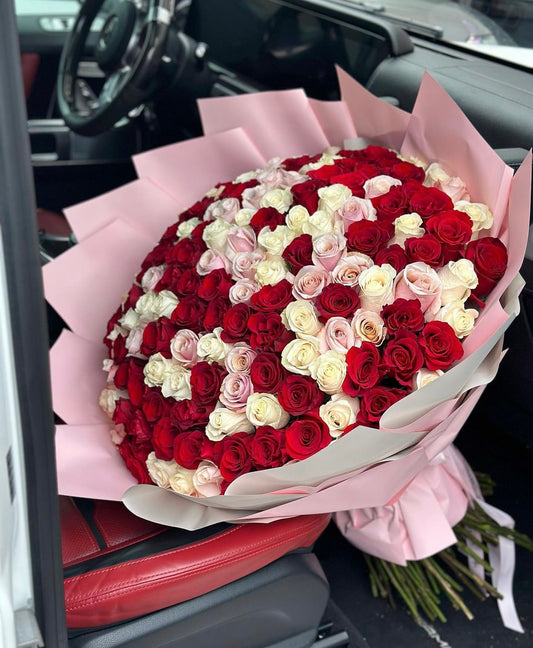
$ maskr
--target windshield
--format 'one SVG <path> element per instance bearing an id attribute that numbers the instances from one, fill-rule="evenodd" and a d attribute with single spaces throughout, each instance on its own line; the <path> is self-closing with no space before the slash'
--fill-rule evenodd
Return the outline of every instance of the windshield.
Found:
<path id="1" fill-rule="evenodd" d="M 518 64 L 533 68 L 533 0 L 396 0 L 366 1 L 348 0 L 359 9 L 399 24 L 410 32 L 476 50 Z"/>

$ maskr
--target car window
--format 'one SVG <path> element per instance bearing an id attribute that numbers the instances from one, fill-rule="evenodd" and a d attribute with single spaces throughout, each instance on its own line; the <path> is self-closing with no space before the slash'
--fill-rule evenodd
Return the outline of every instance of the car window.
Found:
<path id="1" fill-rule="evenodd" d="M 400 25 L 413 33 L 467 48 L 533 69 L 533 0 L 393 0 L 369 1 L 347 0 L 359 9 Z"/>

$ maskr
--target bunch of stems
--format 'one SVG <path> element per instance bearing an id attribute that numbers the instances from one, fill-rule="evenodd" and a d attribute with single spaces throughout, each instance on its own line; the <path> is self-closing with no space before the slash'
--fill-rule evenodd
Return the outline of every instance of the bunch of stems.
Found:
<path id="1" fill-rule="evenodd" d="M 432 622 L 438 619 L 443 622 L 447 620 L 441 608 L 442 599 L 448 599 L 454 609 L 462 611 L 468 619 L 473 619 L 473 615 L 463 598 L 462 593 L 468 590 L 478 599 L 483 600 L 488 597 L 503 598 L 493 585 L 470 570 L 464 558 L 470 558 L 483 567 L 485 573 L 489 575 L 494 571 L 488 561 L 489 545 L 498 545 L 499 537 L 504 537 L 529 550 L 533 550 L 533 541 L 526 535 L 500 525 L 486 514 L 477 502 L 473 502 L 462 520 L 453 528 L 457 539 L 456 544 L 431 557 L 421 560 L 407 562 L 406 566 L 401 566 L 364 553 L 364 557 L 368 568 L 372 593 L 376 597 L 380 596 L 388 600 L 392 607 L 396 607 L 395 602 L 397 596 L 401 599 L 415 621 L 420 622 L 423 616 Z M 489 476 L 477 474 L 484 495 L 491 493 L 494 485 Z"/>

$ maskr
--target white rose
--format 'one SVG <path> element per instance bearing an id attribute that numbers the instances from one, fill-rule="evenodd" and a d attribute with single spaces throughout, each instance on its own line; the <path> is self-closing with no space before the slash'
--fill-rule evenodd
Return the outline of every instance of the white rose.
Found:
<path id="1" fill-rule="evenodd" d="M 169 369 L 164 378 L 161 388 L 162 395 L 166 398 L 170 397 L 178 401 L 181 400 L 189 400 L 192 398 L 190 381 L 191 372 L 183 366 L 177 363 L 172 362 Z"/>
<path id="2" fill-rule="evenodd" d="M 448 323 L 453 329 L 458 338 L 462 339 L 470 334 L 473 329 L 478 313 L 477 309 L 465 309 L 462 301 L 451 302 L 441 308 L 437 313 L 435 319 L 441 321 Z"/>
<path id="3" fill-rule="evenodd" d="M 272 207 L 281 213 L 286 213 L 293 202 L 293 197 L 290 188 L 281 189 L 277 187 L 276 189 L 272 189 L 266 192 L 261 199 L 260 206 L 264 208 Z"/>
<path id="4" fill-rule="evenodd" d="M 385 338 L 386 334 L 386 328 L 383 320 L 377 312 L 369 310 L 357 310 L 353 318 L 351 324 L 356 340 L 355 345 L 359 346 L 365 341 L 373 343 L 377 346 L 381 345 Z"/>
<path id="5" fill-rule="evenodd" d="M 338 209 L 352 196 L 352 192 L 349 188 L 342 184 L 337 183 L 324 187 L 318 189 L 319 200 L 318 205 L 318 209 L 326 212 L 328 216 L 332 217 L 335 211 Z"/>
<path id="6" fill-rule="evenodd" d="M 286 223 L 287 227 L 295 233 L 295 235 L 300 235 L 303 231 L 303 225 L 309 221 L 310 215 L 307 209 L 303 206 L 299 205 L 294 205 L 289 211 L 286 217 Z"/>
<path id="7" fill-rule="evenodd" d="M 332 216 L 323 210 L 319 210 L 309 217 L 308 221 L 302 224 L 302 232 L 310 235 L 314 238 L 326 234 L 330 234 L 336 232 L 336 227 Z"/>
<path id="8" fill-rule="evenodd" d="M 170 478 L 175 474 L 179 467 L 175 460 L 167 461 L 156 458 L 155 452 L 151 452 L 146 459 L 146 466 L 153 482 L 158 486 L 162 488 L 170 488 Z"/>
<path id="9" fill-rule="evenodd" d="M 184 238 L 189 238 L 195 228 L 199 225 L 201 221 L 197 218 L 193 217 L 179 224 L 177 231 L 177 236 L 179 240 L 186 239 Z"/>
<path id="10" fill-rule="evenodd" d="M 213 198 L 215 199 L 219 197 L 222 193 L 224 191 L 225 187 L 224 185 L 220 185 L 220 186 L 212 188 L 205 193 L 205 196 L 209 198 Z"/>
<path id="11" fill-rule="evenodd" d="M 345 429 L 349 426 L 355 423 L 360 408 L 359 399 L 350 397 L 344 394 L 336 394 L 332 396 L 331 400 L 319 407 L 319 415 L 329 428 L 330 434 L 333 438 L 337 438 L 342 435 Z"/>
<path id="12" fill-rule="evenodd" d="M 268 227 L 264 227 L 259 234 L 257 240 L 260 245 L 265 248 L 268 253 L 273 256 L 281 256 L 286 247 L 290 244 L 295 237 L 295 233 L 286 226 L 282 225 L 278 225 L 273 231 Z"/>
<path id="13" fill-rule="evenodd" d="M 205 429 L 206 436 L 212 441 L 217 442 L 222 440 L 225 436 L 229 436 L 238 432 L 245 432 L 249 433 L 253 432 L 254 428 L 244 412 L 235 412 L 223 407 L 217 407 L 210 413 L 208 423 Z"/>
<path id="14" fill-rule="evenodd" d="M 251 221 L 257 210 L 253 209 L 247 209 L 243 208 L 238 211 L 235 216 L 235 224 L 241 227 L 245 227 L 249 225 Z"/>
<path id="15" fill-rule="evenodd" d="M 459 300 L 464 301 L 470 296 L 470 292 L 476 288 L 478 284 L 478 278 L 473 263 L 467 259 L 463 258 L 456 261 L 451 261 L 445 266 L 436 272 L 441 282 L 442 288 L 441 303 L 444 305 Z"/>
<path id="16" fill-rule="evenodd" d="M 435 380 L 444 373 L 442 370 L 437 370 L 433 371 L 426 368 L 422 368 L 414 374 L 413 379 L 413 389 L 416 390 L 421 388 Z"/>
<path id="17" fill-rule="evenodd" d="M 302 375 L 310 375 L 310 366 L 315 359 L 319 356 L 319 342 L 316 338 L 308 337 L 304 339 L 295 339 L 288 343 L 282 350 L 281 359 L 282 366 L 290 372 Z"/>
<path id="18" fill-rule="evenodd" d="M 176 471 L 169 479 L 169 485 L 170 489 L 177 493 L 190 496 L 197 496 L 196 490 L 193 483 L 193 478 L 196 471 L 186 469 L 178 465 Z"/>
<path id="19" fill-rule="evenodd" d="M 472 239 L 478 238 L 478 233 L 482 230 L 491 228 L 493 224 L 493 215 L 488 206 L 482 203 L 473 203 L 463 200 L 455 202 L 454 209 L 468 214 L 472 221 Z"/>
<path id="20" fill-rule="evenodd" d="M 169 318 L 179 302 L 178 297 L 169 290 L 163 290 L 157 293 L 153 303 L 154 312 L 157 318 L 165 317 Z"/>
<path id="21" fill-rule="evenodd" d="M 162 277 L 164 273 L 166 266 L 164 265 L 160 265 L 149 268 L 144 274 L 141 281 L 141 285 L 144 291 L 147 292 L 155 289 L 156 286 Z"/>
<path id="22" fill-rule="evenodd" d="M 350 252 L 344 257 L 340 259 L 337 265 L 332 272 L 332 278 L 335 283 L 339 283 L 350 287 L 354 287 L 358 286 L 359 276 L 362 271 L 374 265 L 373 260 L 367 255 L 359 252 Z"/>
<path id="23" fill-rule="evenodd" d="M 199 340 L 197 346 L 197 355 L 199 359 L 209 362 L 217 362 L 223 365 L 225 358 L 232 346 L 222 341 L 221 337 L 222 327 L 217 327 L 212 331 L 214 332 L 203 335 Z"/>
<path id="24" fill-rule="evenodd" d="M 394 237 L 390 240 L 389 245 L 397 244 L 404 248 L 405 240 L 408 238 L 418 238 L 423 236 L 425 232 L 424 228 L 422 227 L 423 221 L 420 215 L 416 213 L 409 213 L 396 218 L 394 222 L 395 230 Z"/>
<path id="25" fill-rule="evenodd" d="M 158 316 L 155 309 L 155 306 L 157 298 L 157 293 L 150 291 L 140 296 L 135 305 L 135 311 L 142 322 L 147 323 L 157 319 Z"/>
<path id="26" fill-rule="evenodd" d="M 362 310 L 372 310 L 379 312 L 383 306 L 389 303 L 393 300 L 393 285 L 396 274 L 396 270 L 389 264 L 375 265 L 361 272 L 359 276 L 359 292 Z"/>
<path id="27" fill-rule="evenodd" d="M 366 181 L 363 186 L 365 193 L 365 198 L 370 200 L 375 197 L 382 195 L 387 194 L 392 187 L 401 185 L 402 181 L 387 175 L 378 175 Z"/>
<path id="28" fill-rule="evenodd" d="M 163 357 L 161 353 L 157 353 L 151 356 L 150 356 L 146 364 L 143 369 L 144 377 L 145 375 L 144 382 L 149 387 L 158 387 L 162 384 L 166 376 L 171 370 L 172 362 L 168 359 Z"/>
<path id="29" fill-rule="evenodd" d="M 287 265 L 283 258 L 279 256 L 275 256 L 259 262 L 255 268 L 255 280 L 260 286 L 271 285 L 275 285 L 285 278 L 287 271 Z"/>
<path id="30" fill-rule="evenodd" d="M 223 253 L 225 250 L 228 234 L 231 224 L 222 218 L 217 218 L 207 225 L 203 231 L 202 237 L 208 248 L 216 252 Z"/>
<path id="31" fill-rule="evenodd" d="M 243 173 L 238 176 L 237 177 L 234 182 L 235 183 L 242 183 L 247 182 L 257 177 L 257 170 L 252 170 Z"/>
<path id="32" fill-rule="evenodd" d="M 346 362 L 344 354 L 333 350 L 329 350 L 316 358 L 311 364 L 309 368 L 312 377 L 316 380 L 319 387 L 322 391 L 330 395 L 338 393 L 342 391 L 342 385 L 346 376 Z"/>
<path id="33" fill-rule="evenodd" d="M 127 392 L 118 389 L 114 387 L 106 388 L 100 393 L 99 401 L 99 405 L 106 415 L 111 419 L 115 410 L 117 401 L 122 398 L 128 398 Z"/>
<path id="34" fill-rule="evenodd" d="M 134 310 L 130 308 L 124 314 L 120 319 L 119 322 L 121 326 L 128 330 L 131 330 L 139 326 L 140 322 L 140 315 Z"/>
<path id="35" fill-rule="evenodd" d="M 308 336 L 315 337 L 321 329 L 321 325 L 318 320 L 315 308 L 312 303 L 304 300 L 297 300 L 289 303 L 285 309 L 281 313 L 282 322 L 287 329 L 294 332 L 297 336 L 302 337 Z"/>
<path id="36" fill-rule="evenodd" d="M 256 427 L 264 426 L 268 425 L 276 429 L 282 428 L 288 423 L 290 416 L 281 406 L 275 395 L 267 393 L 253 393 L 247 398 L 246 409 L 246 416 L 251 424 Z"/>

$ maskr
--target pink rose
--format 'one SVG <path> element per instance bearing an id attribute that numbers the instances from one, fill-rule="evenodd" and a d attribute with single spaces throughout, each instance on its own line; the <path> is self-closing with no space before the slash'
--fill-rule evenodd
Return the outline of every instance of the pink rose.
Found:
<path id="1" fill-rule="evenodd" d="M 401 185 L 402 181 L 387 175 L 378 175 L 366 181 L 363 186 L 365 193 L 365 198 L 369 200 L 378 196 L 388 193 L 391 187 L 394 186 Z"/>
<path id="2" fill-rule="evenodd" d="M 416 262 L 407 265 L 398 275 L 395 281 L 394 288 L 394 299 L 402 298 L 407 300 L 415 298 L 419 300 L 426 321 L 433 320 L 441 305 L 442 283 L 435 270 L 423 262 Z"/>
<path id="3" fill-rule="evenodd" d="M 237 342 L 230 350 L 227 354 L 225 360 L 225 366 L 228 372 L 239 373 L 250 373 L 251 366 L 258 353 L 247 344 L 243 342 Z"/>
<path id="4" fill-rule="evenodd" d="M 290 187 L 307 179 L 307 177 L 295 171 L 288 171 L 278 166 L 270 165 L 269 165 L 257 173 L 256 179 L 269 190 L 271 189 L 283 187 Z M 281 159 L 277 159 L 277 165 L 281 163 Z"/>
<path id="5" fill-rule="evenodd" d="M 261 200 L 265 194 L 269 189 L 267 186 L 259 184 L 253 187 L 248 188 L 243 191 L 242 196 L 242 207 L 246 209 L 259 209 Z"/>
<path id="6" fill-rule="evenodd" d="M 332 274 L 333 281 L 349 287 L 356 287 L 358 284 L 358 277 L 362 271 L 374 265 L 373 260 L 368 255 L 358 252 L 351 252 L 339 260 L 337 266 L 333 269 Z"/>
<path id="7" fill-rule="evenodd" d="M 354 334 L 349 322 L 344 317 L 330 317 L 319 333 L 318 337 L 320 344 L 320 352 L 324 353 L 329 350 L 335 351 L 345 354 L 350 347 L 354 346 L 355 342 Z"/>
<path id="8" fill-rule="evenodd" d="M 236 214 L 240 209 L 240 201 L 236 198 L 224 198 L 224 199 L 216 201 L 207 207 L 204 218 L 205 221 L 211 221 L 220 218 L 228 222 L 233 222 Z"/>
<path id="9" fill-rule="evenodd" d="M 180 329 L 170 342 L 170 349 L 172 357 L 186 367 L 190 368 L 196 364 L 198 360 L 197 351 L 197 344 L 199 339 L 198 335 L 191 330 L 187 329 Z"/>
<path id="10" fill-rule="evenodd" d="M 131 329 L 125 342 L 126 349 L 130 355 L 135 356 L 139 354 L 140 352 L 141 345 L 143 341 L 144 326 L 138 326 Z"/>
<path id="11" fill-rule="evenodd" d="M 313 246 L 312 261 L 317 266 L 321 266 L 327 270 L 332 271 L 336 266 L 338 262 L 345 252 L 346 244 L 346 238 L 340 234 L 324 234 L 313 239 Z"/>
<path id="12" fill-rule="evenodd" d="M 322 267 L 312 265 L 302 267 L 294 278 L 293 295 L 297 299 L 311 300 L 318 296 L 322 291 L 325 286 L 331 283 L 331 273 Z"/>
<path id="13" fill-rule="evenodd" d="M 221 403 L 231 410 L 237 412 L 245 412 L 247 399 L 253 391 L 253 387 L 250 374 L 242 372 L 236 372 L 234 373 L 229 373 L 224 379 L 222 383 L 219 399 Z"/>
<path id="14" fill-rule="evenodd" d="M 376 210 L 370 200 L 353 196 L 348 199 L 334 214 L 335 221 L 343 223 L 344 232 L 347 230 L 351 223 L 361 220 L 365 220 L 376 221 Z"/>
<path id="15" fill-rule="evenodd" d="M 231 263 L 227 258 L 208 248 L 201 256 L 196 266 L 197 273 L 204 276 L 216 269 L 224 269 L 229 273 L 231 269 Z"/>
<path id="16" fill-rule="evenodd" d="M 192 483 L 199 497 L 207 497 L 216 496 L 221 494 L 221 486 L 223 478 L 218 467 L 212 461 L 202 461 L 197 468 L 192 477 Z"/>
<path id="17" fill-rule="evenodd" d="M 242 279 L 251 279 L 255 277 L 255 270 L 254 266 L 264 259 L 264 255 L 258 251 L 251 251 L 247 252 L 238 252 L 234 257 L 232 261 L 232 274 L 236 277 Z"/>
<path id="18" fill-rule="evenodd" d="M 253 294 L 259 291 L 260 287 L 256 282 L 251 279 L 240 279 L 229 289 L 229 299 L 233 304 L 242 303 L 249 303 Z"/>
<path id="19" fill-rule="evenodd" d="M 226 244 L 226 254 L 228 258 L 233 259 L 237 253 L 248 252 L 252 252 L 256 248 L 257 242 L 255 233 L 251 227 L 240 227 L 234 226 L 229 229 Z"/>
<path id="20" fill-rule="evenodd" d="M 144 274 L 141 281 L 141 284 L 144 291 L 145 292 L 153 291 L 163 276 L 166 266 L 161 265 L 149 268 Z"/>

